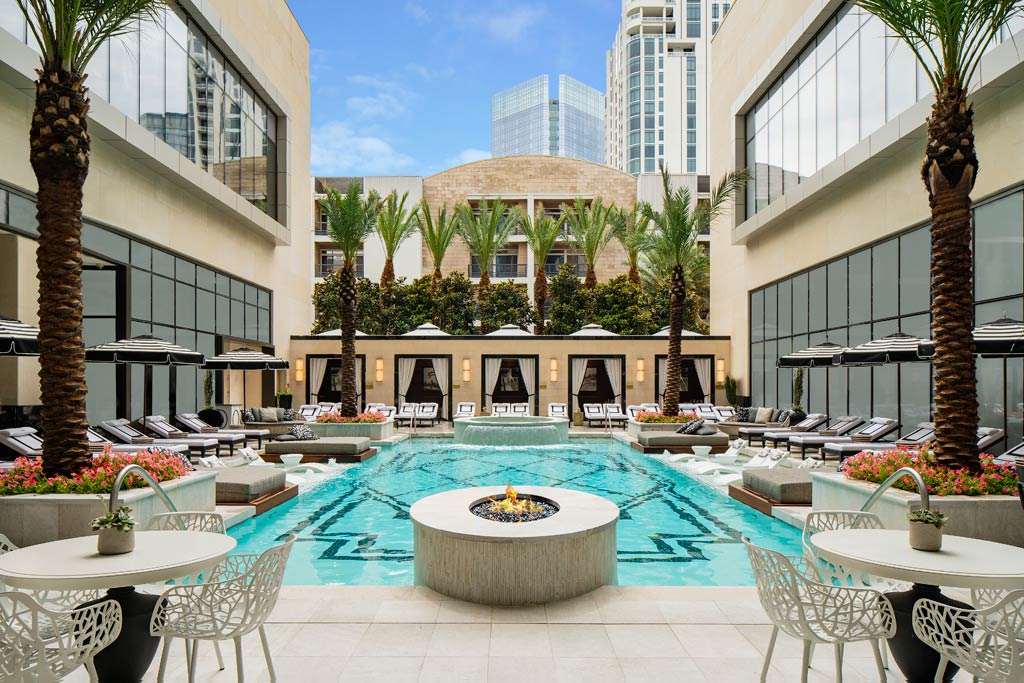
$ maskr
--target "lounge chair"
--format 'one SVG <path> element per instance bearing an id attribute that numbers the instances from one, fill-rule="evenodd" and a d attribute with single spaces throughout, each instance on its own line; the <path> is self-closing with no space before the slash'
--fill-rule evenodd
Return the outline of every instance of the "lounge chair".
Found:
<path id="1" fill-rule="evenodd" d="M 167 418 L 161 415 L 150 415 L 143 419 L 143 425 L 163 439 L 178 438 L 189 438 L 189 434 L 174 427 Z M 201 438 L 214 438 L 220 446 L 228 446 L 228 457 L 233 456 L 236 447 L 244 447 L 248 441 L 245 434 L 221 432 L 202 434 Z"/>
<path id="2" fill-rule="evenodd" d="M 320 407 L 318 405 L 310 404 L 304 404 L 299 407 L 298 414 L 303 419 L 307 421 L 314 421 L 319 415 L 321 411 Z"/>
<path id="3" fill-rule="evenodd" d="M 270 430 L 266 429 L 219 429 L 210 425 L 204 421 L 195 413 L 177 413 L 175 417 L 176 422 L 184 428 L 187 432 L 212 435 L 225 434 L 240 434 L 244 436 L 247 444 L 255 439 L 258 448 L 262 448 L 264 439 L 270 440 Z"/>
<path id="4" fill-rule="evenodd" d="M 678 405 L 679 410 L 679 414 L 688 413 L 692 413 L 696 414 L 697 410 L 697 404 L 691 403 L 682 403 Z"/>
<path id="5" fill-rule="evenodd" d="M 42 440 L 36 429 L 29 427 L 23 427 L 0 430 L 0 444 L 14 453 L 16 457 L 42 457 Z M 116 454 L 133 454 L 144 448 L 142 445 L 114 444 L 89 428 L 87 430 L 90 448 L 95 454 L 103 450 L 104 446 L 111 446 Z M 184 452 L 188 450 L 186 446 L 161 446 L 160 449 L 176 452 Z"/>
<path id="6" fill-rule="evenodd" d="M 857 442 L 829 442 L 823 445 L 819 449 L 822 457 L 835 456 L 841 460 L 864 451 L 886 449 L 902 445 L 912 447 L 920 447 L 925 443 L 934 440 L 934 422 L 921 422 L 913 430 L 892 443 L 886 442 L 873 442 L 869 443 Z"/>
<path id="7" fill-rule="evenodd" d="M 611 425 L 618 424 L 624 426 L 628 420 L 628 416 L 623 411 L 620 405 L 616 403 L 608 403 L 603 405 L 606 422 Z"/>
<path id="8" fill-rule="evenodd" d="M 641 412 L 646 412 L 642 406 L 636 405 L 630 405 L 626 407 L 626 413 L 630 421 L 636 421 L 639 416 Z"/>
<path id="9" fill-rule="evenodd" d="M 510 406 L 512 416 L 530 416 L 529 404 L 527 403 L 515 403 Z"/>
<path id="10" fill-rule="evenodd" d="M 453 417 L 456 418 L 465 418 L 474 417 L 476 414 L 476 406 L 474 402 L 458 402 L 455 413 Z"/>
<path id="11" fill-rule="evenodd" d="M 377 412 L 386 405 L 382 403 L 366 403 L 364 410 L 366 412 Z"/>
<path id="12" fill-rule="evenodd" d="M 395 423 L 399 425 L 410 425 L 415 421 L 418 404 L 414 403 L 403 403 L 394 418 Z"/>
<path id="13" fill-rule="evenodd" d="M 804 457 L 807 448 L 820 449 L 827 443 L 868 443 L 872 442 L 881 443 L 890 435 L 896 433 L 899 428 L 899 423 L 892 418 L 873 417 L 870 421 L 858 429 L 845 435 L 830 436 L 818 434 L 796 434 L 791 436 L 789 440 L 790 446 L 798 448 L 802 459 Z"/>
<path id="14" fill-rule="evenodd" d="M 996 463 L 1015 465 L 1017 458 L 1024 458 L 1024 441 L 1013 448 L 1008 450 L 994 459 Z"/>
<path id="15" fill-rule="evenodd" d="M 714 422 L 718 420 L 718 415 L 711 404 L 697 404 L 695 412 L 699 418 L 703 419 L 707 422 Z"/>
<path id="16" fill-rule="evenodd" d="M 568 418 L 567 407 L 565 403 L 549 403 L 547 409 L 548 417 Z"/>
<path id="17" fill-rule="evenodd" d="M 337 404 L 332 402 L 321 402 L 317 404 L 319 405 L 321 414 L 330 412 L 334 412 L 337 408 Z"/>
<path id="18" fill-rule="evenodd" d="M 977 430 L 978 441 L 976 445 L 981 453 L 1005 440 L 1005 433 L 1003 429 L 983 427 Z M 862 447 L 857 451 L 841 455 L 840 465 L 847 458 L 865 451 L 873 450 L 874 451 L 895 448 L 895 443 L 858 444 L 855 442 L 851 445 Z M 865 448 L 872 445 L 875 446 L 872 448 Z M 831 446 L 831 443 L 824 446 Z"/>
<path id="19" fill-rule="evenodd" d="M 740 427 L 738 430 L 739 437 L 754 445 L 758 443 L 764 444 L 763 437 L 767 432 L 779 431 L 779 427 L 766 425 L 756 427 L 750 426 Z M 794 426 L 806 431 L 816 430 L 828 422 L 828 416 L 823 414 L 808 414 L 805 418 Z"/>
<path id="20" fill-rule="evenodd" d="M 191 457 L 204 457 L 210 455 L 216 455 L 219 449 L 219 443 L 216 439 L 198 438 L 153 438 L 146 435 L 134 427 L 128 419 L 118 419 L 113 420 L 101 421 L 98 427 L 105 433 L 123 443 L 144 447 L 148 445 L 159 446 L 170 446 L 183 445 L 188 448 Z"/>
<path id="21" fill-rule="evenodd" d="M 787 428 L 765 432 L 762 436 L 762 443 L 767 446 L 775 448 L 783 447 L 790 442 L 790 437 L 797 435 L 815 435 L 819 432 L 812 430 L 796 430 Z M 833 424 L 827 427 L 829 431 L 834 432 L 834 436 L 845 436 L 862 425 L 866 422 L 859 416 L 844 416 L 836 419 Z M 826 425 L 822 425 L 820 429 L 826 429 Z"/>
<path id="22" fill-rule="evenodd" d="M 782 463 L 789 456 L 788 452 L 778 449 L 771 449 L 763 448 L 748 460 L 740 464 L 718 463 L 711 462 L 695 463 L 682 468 L 685 473 L 702 476 L 730 474 L 736 476 L 736 481 L 742 478 L 742 472 L 746 470 L 761 469 L 772 469 Z M 716 481 L 716 485 L 725 485 Z"/>
<path id="23" fill-rule="evenodd" d="M 395 406 L 387 406 L 385 405 L 377 410 L 385 417 L 385 420 L 393 420 L 395 416 L 396 412 Z"/>
<path id="24" fill-rule="evenodd" d="M 508 416 L 510 413 L 510 404 L 506 403 L 493 403 L 491 406 L 491 416 Z"/>
<path id="25" fill-rule="evenodd" d="M 661 413 L 661 407 L 659 403 L 653 402 L 655 403 L 648 403 L 640 404 L 644 411 L 648 412 Z"/>
<path id="26" fill-rule="evenodd" d="M 600 424 L 603 424 L 605 420 L 605 414 L 601 404 L 583 404 L 584 419 L 588 427 L 591 426 L 596 422 Z"/>
<path id="27" fill-rule="evenodd" d="M 734 419 L 736 414 L 735 409 L 731 406 L 714 406 L 714 410 L 718 417 L 716 421 L 726 421 Z"/>
<path id="28" fill-rule="evenodd" d="M 434 402 L 425 402 L 418 404 L 416 411 L 416 424 L 425 423 L 432 426 L 439 422 L 438 409 L 438 404 Z"/>

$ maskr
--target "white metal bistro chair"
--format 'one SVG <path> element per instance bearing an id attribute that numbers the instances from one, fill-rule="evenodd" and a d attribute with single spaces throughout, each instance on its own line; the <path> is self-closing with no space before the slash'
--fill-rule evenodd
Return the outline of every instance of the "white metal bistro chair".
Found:
<path id="1" fill-rule="evenodd" d="M 193 642 L 187 665 L 189 683 L 195 683 L 198 640 L 234 640 L 238 683 L 244 683 L 242 637 L 254 631 L 259 633 L 271 683 L 277 682 L 264 624 L 277 601 L 290 551 L 295 539 L 294 534 L 288 540 L 257 555 L 232 555 L 213 570 L 203 583 L 172 587 L 162 595 L 154 610 L 150 628 L 151 634 L 168 640 L 177 637 Z M 167 662 L 162 658 L 157 681 L 163 681 Z"/>
<path id="2" fill-rule="evenodd" d="M 91 682 L 98 682 L 93 662 L 95 655 L 115 640 L 120 633 L 122 622 L 122 612 L 119 604 L 111 599 L 68 611 L 54 611 L 41 606 L 25 592 L 0 593 L 0 680 L 18 683 L 56 683 L 83 664 L 86 668 Z"/>
<path id="3" fill-rule="evenodd" d="M 1024 680 L 1024 621 L 1024 590 L 1008 592 L 1000 602 L 982 609 L 963 609 L 922 598 L 913 607 L 913 626 L 915 635 L 941 655 L 935 680 L 941 683 L 948 662 L 952 662 L 979 680 L 989 683 L 1018 683 Z"/>
<path id="4" fill-rule="evenodd" d="M 804 642 L 800 682 L 806 683 L 813 649 L 815 644 L 833 644 L 835 652 L 837 683 L 842 683 L 842 669 L 844 646 L 848 642 L 870 641 L 880 681 L 887 681 L 879 647 L 881 639 L 892 637 L 895 631 L 895 617 L 889 600 L 880 592 L 871 588 L 857 588 L 824 584 L 816 580 L 815 574 L 803 558 L 786 556 L 778 552 L 752 545 L 744 538 L 756 582 L 759 600 L 773 626 L 760 678 L 762 683 L 766 680 L 779 631 Z"/>
<path id="5" fill-rule="evenodd" d="M 885 529 L 881 520 L 875 513 L 845 510 L 819 510 L 809 513 L 805 521 L 802 540 L 805 557 L 823 582 L 855 587 L 873 587 L 884 592 L 896 590 L 905 590 L 910 586 L 906 584 L 862 573 L 857 573 L 822 558 L 812 543 L 812 535 L 825 531 L 848 529 Z"/>

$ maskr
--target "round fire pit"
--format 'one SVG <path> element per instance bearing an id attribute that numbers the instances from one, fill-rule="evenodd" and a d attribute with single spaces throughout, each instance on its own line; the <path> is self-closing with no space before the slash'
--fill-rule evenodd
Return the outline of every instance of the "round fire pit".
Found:
<path id="1" fill-rule="evenodd" d="M 616 525 L 619 513 L 616 504 L 601 497 L 569 489 L 524 486 L 517 488 L 517 495 L 555 510 L 550 515 L 526 521 L 496 521 L 474 514 L 474 508 L 490 506 L 492 502 L 506 497 L 505 487 L 484 487 L 460 489 L 433 495 L 416 502 L 410 509 L 414 532 L 415 581 L 445 595 L 472 602 L 494 605 L 542 604 L 574 597 L 616 582 Z"/>

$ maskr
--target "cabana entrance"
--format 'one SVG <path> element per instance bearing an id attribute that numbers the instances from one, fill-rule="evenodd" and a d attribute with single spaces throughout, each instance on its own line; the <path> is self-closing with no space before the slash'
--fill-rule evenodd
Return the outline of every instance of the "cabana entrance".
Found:
<path id="1" fill-rule="evenodd" d="M 330 402 L 337 403 L 341 401 L 341 357 L 336 355 L 306 355 L 306 366 L 308 370 L 308 379 L 305 403 L 325 403 Z M 356 392 L 356 400 L 357 408 L 361 409 L 364 404 L 365 370 L 365 354 L 357 354 L 355 360 Z"/>
<path id="2" fill-rule="evenodd" d="M 481 404 L 489 409 L 495 403 L 527 403 L 532 406 L 531 413 L 535 415 L 540 414 L 537 387 L 539 381 L 538 356 L 493 356 L 483 355 L 483 372 L 481 394 Z"/>
<path id="3" fill-rule="evenodd" d="M 396 406 L 400 407 L 402 403 L 419 403 L 432 402 L 438 404 L 438 416 L 442 419 L 451 420 L 451 408 L 449 399 L 452 380 L 451 355 L 420 356 L 396 355 L 395 398 Z"/>
<path id="4" fill-rule="evenodd" d="M 623 407 L 624 398 L 623 389 L 625 385 L 625 355 L 591 356 L 579 356 L 569 355 L 569 403 L 573 411 L 581 410 L 584 404 L 599 404 L 616 403 Z"/>
<path id="5" fill-rule="evenodd" d="M 713 403 L 713 382 L 712 369 L 714 365 L 714 356 L 682 356 L 680 371 L 680 389 L 678 401 L 682 403 Z M 667 355 L 656 355 L 655 401 L 662 403 L 667 375 Z"/>

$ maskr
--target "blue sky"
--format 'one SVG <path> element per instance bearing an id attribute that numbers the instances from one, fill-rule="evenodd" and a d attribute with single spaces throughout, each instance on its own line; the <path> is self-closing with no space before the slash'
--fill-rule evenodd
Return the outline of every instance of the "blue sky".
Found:
<path id="1" fill-rule="evenodd" d="M 490 156 L 490 98 L 494 92 L 547 72 L 556 91 L 558 73 L 565 73 L 603 91 L 605 52 L 612 44 L 622 0 L 493 1 L 489 0 L 288 0 L 310 43 L 312 118 L 312 172 L 316 175 L 403 174 L 426 176 L 457 164 Z"/>

